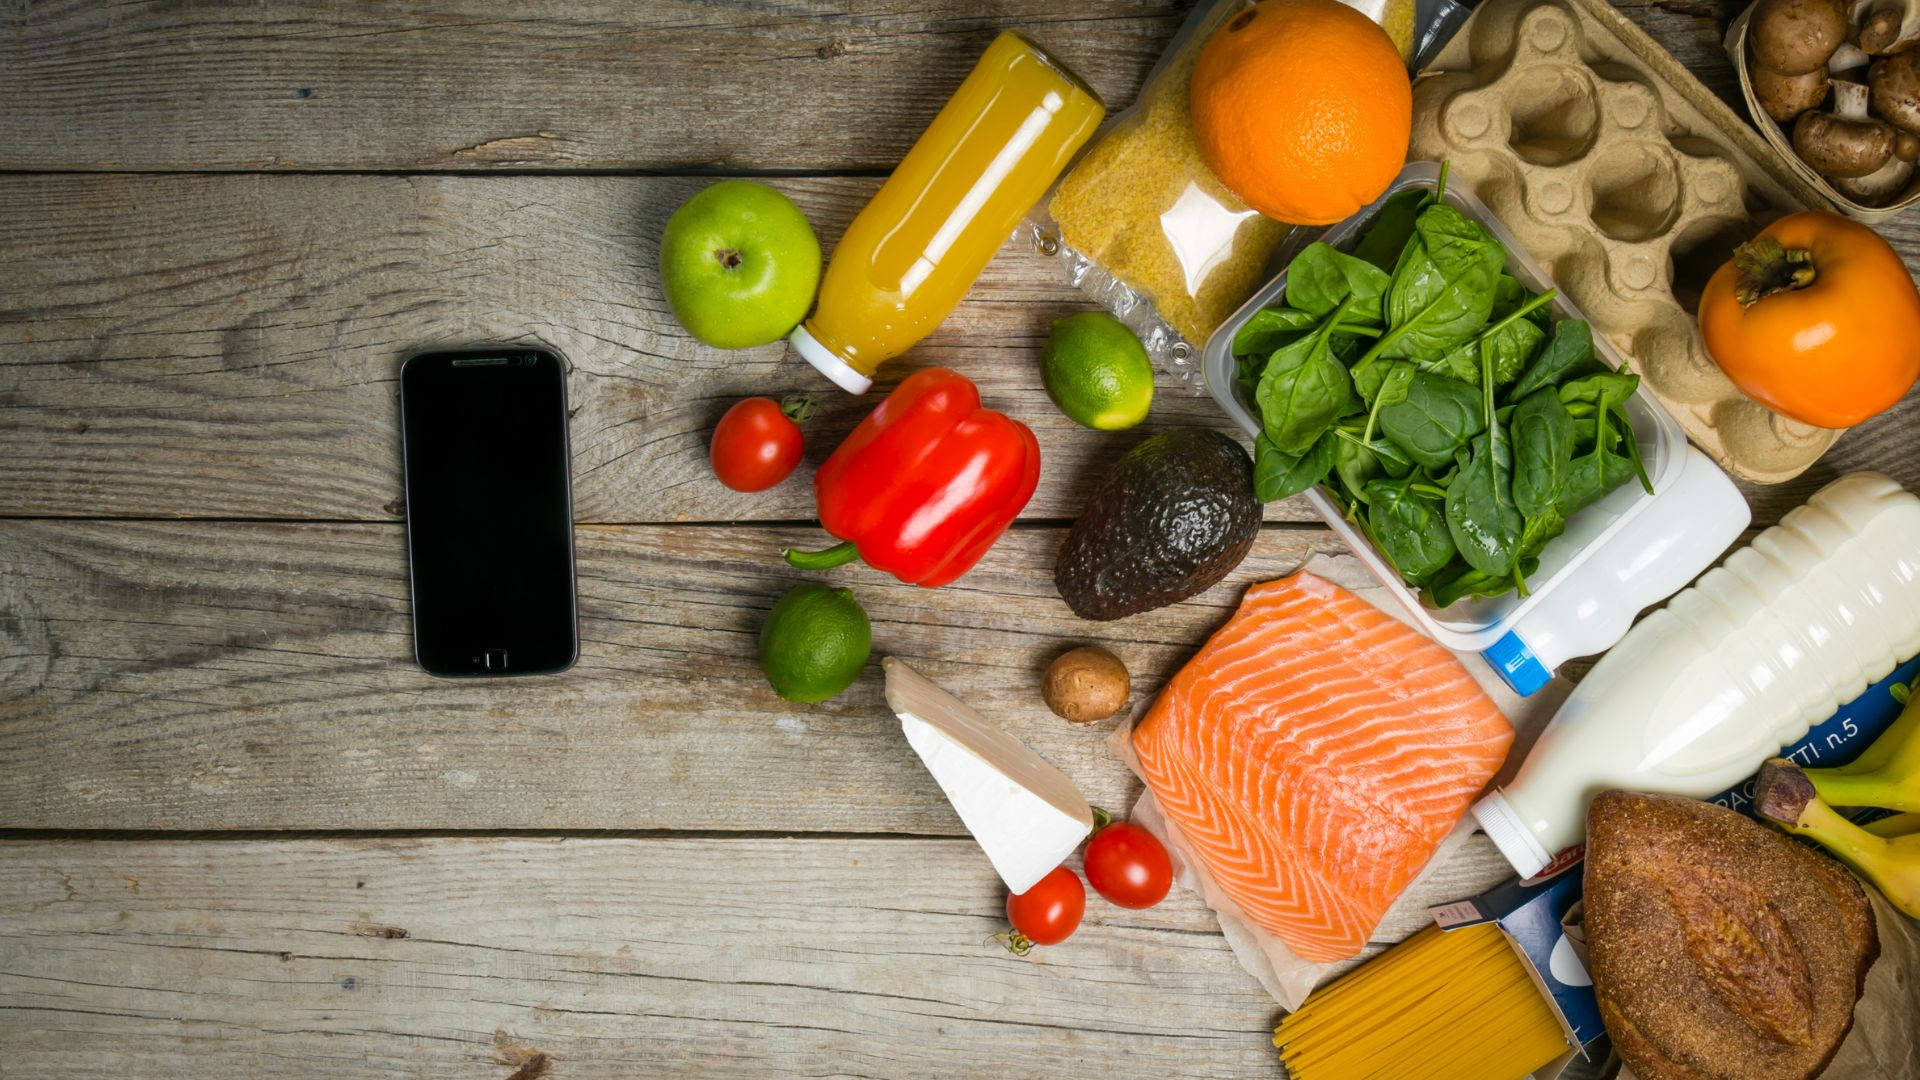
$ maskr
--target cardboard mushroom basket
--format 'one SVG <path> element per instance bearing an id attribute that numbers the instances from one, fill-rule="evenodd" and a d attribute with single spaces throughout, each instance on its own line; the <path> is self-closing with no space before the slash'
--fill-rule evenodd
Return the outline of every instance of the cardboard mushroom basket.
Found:
<path id="1" fill-rule="evenodd" d="M 1920 0 L 1760 0 L 1733 22 L 1726 40 L 1754 121 L 1762 134 L 1796 172 L 1841 210 L 1868 223 L 1887 219 L 1920 201 Z"/>

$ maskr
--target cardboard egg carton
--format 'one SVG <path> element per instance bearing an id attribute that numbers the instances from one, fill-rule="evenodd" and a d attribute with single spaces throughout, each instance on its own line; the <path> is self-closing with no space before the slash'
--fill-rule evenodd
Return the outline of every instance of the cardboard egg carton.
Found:
<path id="1" fill-rule="evenodd" d="M 1468 184 L 1549 271 L 1558 286 L 1627 357 L 1655 398 L 1678 420 L 1693 442 L 1735 476 L 1761 483 L 1782 483 L 1807 469 L 1841 434 L 1774 414 L 1739 391 L 1708 357 L 1697 332 L 1693 307 L 1708 275 L 1766 220 L 1826 201 L 1778 161 L 1754 130 L 1604 0 L 1487 0 L 1416 85 L 1413 156 L 1451 162 L 1450 183 Z"/>

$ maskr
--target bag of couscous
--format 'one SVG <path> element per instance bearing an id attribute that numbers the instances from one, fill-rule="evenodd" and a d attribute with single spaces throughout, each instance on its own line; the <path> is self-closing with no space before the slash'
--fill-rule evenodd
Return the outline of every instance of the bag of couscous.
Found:
<path id="1" fill-rule="evenodd" d="M 1201 0 L 1150 74 L 1141 94 L 1058 183 L 1032 217 L 1031 232 L 1037 251 L 1059 257 L 1068 279 L 1129 324 L 1155 357 L 1183 366 L 1212 333 L 1271 276 L 1296 231 L 1302 244 L 1321 231 L 1296 228 L 1259 214 L 1230 192 L 1202 161 L 1189 114 L 1189 85 L 1200 50 L 1217 27 L 1253 0 Z M 1426 0 L 1416 13 L 1414 0 L 1341 0 L 1382 24 L 1404 55 L 1411 57 L 1419 21 L 1430 21 Z"/>

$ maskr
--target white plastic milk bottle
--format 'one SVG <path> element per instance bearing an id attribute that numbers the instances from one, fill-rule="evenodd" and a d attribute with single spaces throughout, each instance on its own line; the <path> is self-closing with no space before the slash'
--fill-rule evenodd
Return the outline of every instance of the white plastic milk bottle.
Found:
<path id="1" fill-rule="evenodd" d="M 1509 785 L 1488 795 L 1472 808 L 1477 821 L 1524 878 L 1544 868 L 1556 853 L 1581 841 L 1590 797 L 1609 787 L 1706 797 L 1745 779 L 1761 762 L 1920 650 L 1920 500 L 1880 473 L 1859 471 L 1833 482 L 1631 630 L 1593 669 L 1560 709 Z"/>

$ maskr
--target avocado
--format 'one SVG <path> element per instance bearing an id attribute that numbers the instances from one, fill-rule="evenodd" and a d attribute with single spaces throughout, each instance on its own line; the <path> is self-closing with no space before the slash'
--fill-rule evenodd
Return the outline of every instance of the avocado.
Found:
<path id="1" fill-rule="evenodd" d="M 1058 593 L 1078 616 L 1094 620 L 1111 620 L 1172 604 L 1196 594 L 1219 582 L 1245 558 L 1259 530 L 1263 512 L 1254 492 L 1250 457 L 1236 441 L 1219 431 L 1183 427 L 1145 439 L 1124 455 L 1101 481 L 1067 537 L 1055 567 Z"/>

